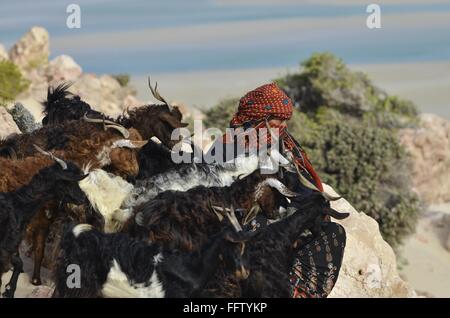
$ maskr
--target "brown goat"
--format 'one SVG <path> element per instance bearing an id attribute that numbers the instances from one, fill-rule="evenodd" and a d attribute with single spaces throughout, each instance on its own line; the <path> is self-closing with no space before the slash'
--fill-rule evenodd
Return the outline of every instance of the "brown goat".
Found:
<path id="1" fill-rule="evenodd" d="M 36 154 L 35 144 L 46 150 L 64 150 L 64 154 L 60 154 L 63 159 L 71 160 L 81 166 L 90 163 L 95 168 L 101 168 L 107 166 L 111 167 L 111 171 L 124 177 L 129 176 L 135 176 L 138 172 L 138 162 L 136 157 L 137 149 L 141 148 L 145 143 L 137 130 L 132 128 L 126 131 L 129 136 L 126 138 L 116 130 L 109 129 L 104 130 L 102 125 L 97 123 L 89 123 L 81 120 L 79 121 L 72 121 L 62 124 L 54 126 L 47 126 L 28 134 L 14 135 L 5 140 L 0 143 L 0 148 L 7 149 L 3 153 L 12 153 L 18 159 L 27 157 Z M 130 143 L 119 143 L 124 139 L 133 141 Z"/>
<path id="2" fill-rule="evenodd" d="M 27 183 L 38 170 L 52 161 L 48 160 L 44 163 L 31 157 L 25 157 L 36 155 L 35 151 L 34 142 L 48 148 L 64 149 L 54 152 L 57 156 L 63 159 L 72 161 L 80 167 L 89 165 L 93 168 L 100 168 L 105 167 L 124 178 L 137 175 L 139 168 L 137 157 L 137 150 L 145 144 L 137 130 L 132 128 L 128 130 L 129 139 L 124 139 L 122 135 L 115 130 L 105 130 L 98 124 L 88 123 L 84 121 L 73 121 L 54 127 L 45 127 L 30 134 L 18 135 L 5 141 L 13 149 L 16 156 L 25 158 L 22 160 L 10 160 L 12 165 L 10 171 L 20 171 L 21 176 L 16 179 L 10 178 L 4 182 L 10 183 L 6 189 L 12 190 Z M 45 243 L 51 225 L 54 220 L 52 206 L 47 206 L 36 214 L 29 226 L 27 232 L 27 241 L 31 243 L 35 259 L 32 283 L 37 285 L 41 284 L 40 275 L 40 269 L 44 255 Z M 29 167 L 23 169 L 14 166 L 15 164 L 20 166 L 24 165 Z M 7 164 L 3 158 L 2 166 Z M 5 172 L 9 170 L 5 167 Z"/>
<path id="3" fill-rule="evenodd" d="M 171 140 L 171 135 L 174 129 L 186 127 L 189 124 L 181 122 L 182 118 L 182 114 L 176 106 L 171 109 L 166 105 L 146 105 L 144 106 L 138 107 L 128 111 L 128 117 L 122 116 L 117 119 L 120 124 L 127 128 L 136 128 L 141 134 L 143 138 L 147 140 L 155 136 L 165 145 L 171 149 L 179 140 Z"/>

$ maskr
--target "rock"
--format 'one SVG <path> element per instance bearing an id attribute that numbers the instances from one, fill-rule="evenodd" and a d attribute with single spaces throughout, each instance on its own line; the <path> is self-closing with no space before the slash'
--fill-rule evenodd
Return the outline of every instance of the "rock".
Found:
<path id="1" fill-rule="evenodd" d="M 130 102 L 130 96 L 131 89 L 127 87 L 122 87 L 116 79 L 109 75 L 104 75 L 99 77 L 94 74 L 90 74 L 84 73 L 70 89 L 71 92 L 78 95 L 89 104 L 90 104 L 93 109 L 100 111 L 110 116 L 115 117 L 120 115 L 123 113 L 125 101 Z"/>
<path id="2" fill-rule="evenodd" d="M 11 49 L 9 53 L 10 59 L 24 71 L 28 71 L 37 67 L 48 63 L 48 58 L 50 53 L 49 48 L 49 35 L 46 29 L 39 27 L 32 27 Z"/>
<path id="3" fill-rule="evenodd" d="M 51 298 L 53 294 L 54 290 L 54 288 L 47 286 L 44 285 L 34 288 L 32 291 L 26 298 Z"/>
<path id="4" fill-rule="evenodd" d="M 0 46 L 0 61 L 2 60 L 9 59 L 8 54 L 3 45 L 1 43 Z"/>
<path id="5" fill-rule="evenodd" d="M 345 199 L 341 199 L 332 203 L 332 208 L 341 212 L 349 212 L 350 216 L 342 221 L 335 221 L 340 224 L 346 229 L 347 241 L 343 262 L 339 276 L 335 286 L 329 296 L 333 298 L 350 297 L 362 298 L 375 297 L 417 297 L 415 291 L 404 281 L 400 277 L 397 271 L 397 262 L 394 252 L 387 242 L 383 240 L 380 233 L 378 223 L 373 219 L 364 213 L 356 211 Z M 334 196 L 338 196 L 336 192 L 328 185 L 324 185 L 325 191 Z"/>
<path id="6" fill-rule="evenodd" d="M 74 81 L 80 77 L 82 73 L 82 69 L 70 56 L 66 55 L 60 55 L 51 61 L 46 68 L 45 73 L 48 82 L 52 84 L 58 84 L 63 81 Z"/>
<path id="7" fill-rule="evenodd" d="M 124 98 L 123 103 L 125 109 L 130 109 L 142 106 L 144 103 L 138 99 L 133 95 L 128 95 Z"/>
<path id="8" fill-rule="evenodd" d="M 13 108 L 9 109 L 8 111 L 11 115 L 14 121 L 22 133 L 29 133 L 40 127 L 35 121 L 34 116 L 20 103 L 16 103 Z"/>
<path id="9" fill-rule="evenodd" d="M 436 115 L 428 114 L 422 114 L 420 117 L 420 129 L 404 129 L 400 131 L 400 140 L 412 157 L 413 161 L 413 186 L 415 190 L 424 201 L 428 203 L 440 203 L 450 201 L 450 163 L 450 121 Z"/>
<path id="10" fill-rule="evenodd" d="M 5 107 L 0 106 L 0 139 L 4 139 L 5 138 L 11 134 L 16 133 L 20 133 L 20 131 L 13 119 L 11 115 L 8 112 Z"/>

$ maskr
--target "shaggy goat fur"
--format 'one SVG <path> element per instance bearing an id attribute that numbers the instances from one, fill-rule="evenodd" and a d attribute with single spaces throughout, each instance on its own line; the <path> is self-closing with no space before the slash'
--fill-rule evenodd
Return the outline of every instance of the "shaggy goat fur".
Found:
<path id="1" fill-rule="evenodd" d="M 119 117 L 115 122 L 122 125 L 127 128 L 133 128 L 137 129 L 143 138 L 147 140 L 154 136 L 161 140 L 166 146 L 171 147 L 178 141 L 171 141 L 171 134 L 174 129 L 187 126 L 187 124 L 181 123 L 182 115 L 177 106 L 171 109 L 166 105 L 145 105 L 128 111 L 128 115 Z M 93 110 L 90 105 L 81 100 L 79 96 L 71 94 L 68 90 L 72 84 L 62 83 L 57 88 L 49 87 L 47 96 L 47 100 L 43 104 L 45 108 L 44 112 L 46 115 L 43 120 L 43 125 L 57 125 L 72 120 L 79 120 L 86 114 L 90 117 L 99 119 L 104 117 L 114 122 L 114 120 L 97 111 Z"/>
<path id="2" fill-rule="evenodd" d="M 100 168 L 106 166 L 111 166 L 115 173 L 119 174 L 125 177 L 137 175 L 139 169 L 136 154 L 138 148 L 142 147 L 144 143 L 139 133 L 134 129 L 129 130 L 130 135 L 129 140 L 133 142 L 129 144 L 123 142 L 124 138 L 118 131 L 109 129 L 105 131 L 101 125 L 96 123 L 89 123 L 82 120 L 80 121 L 71 121 L 60 125 L 43 127 L 28 134 L 13 135 L 0 143 L 0 153 L 5 154 L 13 154 L 18 158 L 25 158 L 36 154 L 35 144 L 45 150 L 59 150 L 64 152 L 60 156 L 64 159 L 73 161 L 80 165 L 85 165 L 90 162 L 94 168 Z"/>
<path id="3" fill-rule="evenodd" d="M 131 216 L 131 211 L 127 217 L 127 215 L 121 218 L 118 218 L 120 214 L 126 213 L 125 210 L 120 209 L 123 202 L 131 193 L 133 189 L 133 185 L 127 182 L 119 176 L 116 176 L 100 169 L 91 170 L 87 177 L 80 182 L 80 188 L 83 190 L 92 206 L 95 210 L 103 216 L 104 220 L 104 231 L 107 233 L 116 232 L 120 230 L 123 223 Z"/>
<path id="4" fill-rule="evenodd" d="M 85 177 L 80 169 L 72 163 L 67 162 L 67 169 L 63 170 L 58 163 L 54 164 L 39 171 L 31 180 L 28 185 L 26 185 L 13 192 L 0 192 L 0 274 L 7 272 L 11 263 L 14 267 L 14 271 L 3 297 L 13 297 L 16 287 L 18 277 L 23 270 L 18 248 L 23 237 L 27 226 L 33 217 L 45 203 L 50 201 L 63 202 L 78 204 L 82 204 L 86 198 L 77 183 Z"/>
<path id="5" fill-rule="evenodd" d="M 184 253 L 166 250 L 156 243 L 151 244 L 133 239 L 123 233 L 105 234 L 99 232 L 87 224 L 82 224 L 69 228 L 60 244 L 63 252 L 55 274 L 56 288 L 54 297 L 130 297 L 139 298 L 186 297 L 195 296 L 214 273 L 220 261 L 218 255 L 228 252 L 234 257 L 241 259 L 243 239 L 229 229 L 222 231 L 214 236 L 196 253 Z M 67 269 L 74 264 L 79 266 L 81 275 L 80 288 L 71 288 L 67 286 L 68 273 Z"/>
<path id="6" fill-rule="evenodd" d="M 135 208 L 137 223 L 146 227 L 150 233 L 150 240 L 162 242 L 169 248 L 179 248 L 185 250 L 196 250 L 211 235 L 219 231 L 221 225 L 216 215 L 211 209 L 211 204 L 217 206 L 238 207 L 248 212 L 254 205 L 259 204 L 266 216 L 272 217 L 279 206 L 286 204 L 283 197 L 277 202 L 265 200 L 265 196 L 273 193 L 271 181 L 279 182 L 268 175 L 262 175 L 258 170 L 250 175 L 233 183 L 229 186 L 221 187 L 212 187 L 198 186 L 187 191 L 167 191 L 160 193 L 151 200 Z"/>
<path id="7" fill-rule="evenodd" d="M 79 166 L 101 167 L 106 166 L 111 167 L 111 170 L 125 177 L 138 174 L 138 164 L 136 158 L 136 149 L 126 148 L 134 145 L 123 144 L 118 134 L 101 130 L 95 130 L 99 127 L 88 123 L 78 122 L 73 122 L 68 124 L 71 132 L 75 133 L 76 124 L 81 124 L 80 129 L 86 129 L 95 128 L 93 134 L 89 138 L 88 134 L 78 134 L 87 139 L 76 141 L 76 136 L 68 134 L 73 141 L 65 146 L 64 150 L 58 150 L 53 153 L 58 157 L 75 162 Z M 13 160 L 0 158 L 2 169 L 0 172 L 0 191 L 12 191 L 28 183 L 32 176 L 42 168 L 54 162 L 47 157 L 40 154 L 33 153 L 33 156 L 29 156 L 19 160 Z M 53 210 L 54 206 L 47 206 L 37 214 L 35 219 L 31 222 L 28 232 L 31 233 L 27 237 L 33 247 L 35 256 L 34 268 L 34 274 L 32 280 L 33 284 L 39 285 L 41 281 L 40 278 L 40 265 L 44 257 L 45 243 L 45 239 L 50 229 L 53 217 L 48 217 L 46 211 L 50 211 L 51 216 L 56 214 Z M 19 148 L 27 148 L 28 146 L 36 150 L 33 145 L 33 139 L 34 133 L 18 136 L 17 140 Z M 42 137 L 46 134 L 38 134 L 37 137 Z M 131 130 L 129 132 L 134 132 L 138 135 L 137 131 Z M 138 141 L 141 136 L 135 136 Z M 51 127 L 46 130 L 52 131 Z M 54 128 L 58 131 L 58 126 Z M 42 132 L 44 129 L 38 130 Z"/>
<path id="8" fill-rule="evenodd" d="M 55 88 L 50 86 L 47 91 L 47 100 L 42 103 L 44 107 L 44 114 L 45 116 L 42 121 L 43 126 L 60 124 L 61 123 L 72 120 L 80 120 L 86 113 L 89 118 L 103 119 L 104 115 L 103 113 L 93 110 L 86 102 L 82 101 L 80 97 L 69 92 L 68 90 L 72 84 L 70 83 L 62 83 Z"/>

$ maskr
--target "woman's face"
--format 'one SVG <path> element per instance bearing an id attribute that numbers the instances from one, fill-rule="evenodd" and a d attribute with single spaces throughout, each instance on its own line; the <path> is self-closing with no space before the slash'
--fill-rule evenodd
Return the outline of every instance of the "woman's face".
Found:
<path id="1" fill-rule="evenodd" d="M 274 126 L 281 127 L 286 127 L 287 125 L 287 121 L 285 120 L 275 119 L 271 119 L 270 121 L 269 119 L 269 124 Z"/>

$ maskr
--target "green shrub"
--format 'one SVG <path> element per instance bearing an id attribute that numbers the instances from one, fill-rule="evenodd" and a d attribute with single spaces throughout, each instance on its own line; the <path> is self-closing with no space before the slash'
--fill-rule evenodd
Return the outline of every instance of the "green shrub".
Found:
<path id="1" fill-rule="evenodd" d="M 3 104 L 7 102 L 15 99 L 18 94 L 26 90 L 29 86 L 29 81 L 23 78 L 21 73 L 19 69 L 16 65 L 11 62 L 7 60 L 2 60 L 0 63 L 0 104 Z"/>
<path id="2" fill-rule="evenodd" d="M 122 87 L 126 87 L 129 83 L 130 79 L 130 75 L 126 74 L 116 74 L 111 76 L 116 79 Z"/>
<path id="3" fill-rule="evenodd" d="M 364 117 L 376 125 L 389 128 L 398 128 L 417 125 L 417 107 L 412 102 L 403 100 L 394 96 L 390 96 L 385 92 L 374 85 L 365 73 L 351 71 L 342 60 L 329 53 L 314 53 L 312 57 L 302 63 L 301 73 L 289 74 L 275 81 L 283 88 L 301 110 L 308 113 L 315 114 L 322 105 L 334 109 L 344 114 L 355 117 Z"/>
<path id="4" fill-rule="evenodd" d="M 226 127 L 229 127 L 229 123 L 232 117 L 237 110 L 239 99 L 237 98 L 228 98 L 230 99 L 225 99 L 221 101 L 215 106 L 209 110 L 205 113 L 206 117 L 205 118 L 204 123 L 206 127 L 211 127 L 218 128 L 224 131 Z"/>
<path id="5" fill-rule="evenodd" d="M 402 239 L 414 231 L 420 205 L 417 197 L 410 189 L 410 174 L 409 159 L 407 154 L 399 143 L 396 134 L 389 129 L 369 125 L 365 122 L 358 119 L 351 119 L 332 110 L 323 109 L 313 117 L 308 117 L 296 110 L 290 123 L 289 128 L 294 137 L 301 142 L 322 179 L 322 181 L 329 184 L 348 200 L 358 210 L 363 211 L 378 221 L 383 238 L 394 247 L 401 243 Z"/>
<path id="6" fill-rule="evenodd" d="M 368 214 L 378 221 L 383 238 L 394 247 L 398 246 L 406 236 L 414 232 L 420 206 L 418 198 L 411 190 L 409 156 L 398 141 L 397 128 L 413 126 L 418 122 L 417 109 L 413 103 L 388 94 L 373 85 L 364 73 L 350 71 L 343 61 L 328 53 L 320 53 L 303 62 L 301 72 L 287 75 L 276 80 L 292 99 L 297 108 L 289 122 L 289 130 L 305 149 L 323 181 L 329 184 L 348 200 L 355 208 Z M 221 102 L 206 113 L 206 126 L 211 127 L 226 128 L 237 107 L 238 99 L 228 99 Z"/>

